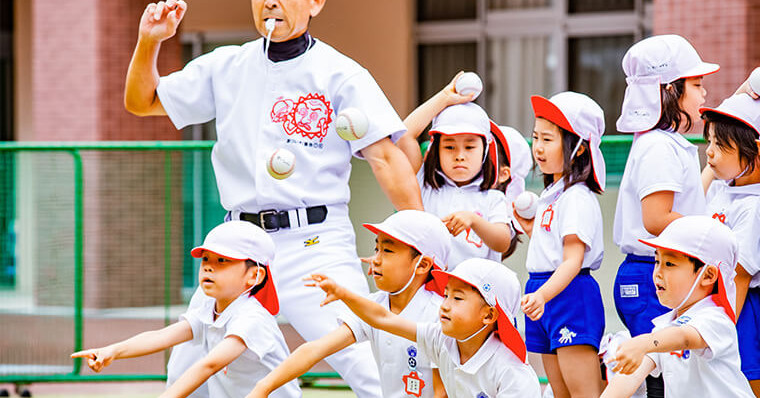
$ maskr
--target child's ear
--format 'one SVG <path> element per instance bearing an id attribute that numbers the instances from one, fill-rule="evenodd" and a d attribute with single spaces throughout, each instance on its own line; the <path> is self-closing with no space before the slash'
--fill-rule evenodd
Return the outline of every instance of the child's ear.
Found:
<path id="1" fill-rule="evenodd" d="M 266 278 L 267 272 L 267 268 L 262 266 L 257 266 L 249 268 L 253 272 L 247 282 L 251 286 L 256 286 L 263 282 Z"/>
<path id="2" fill-rule="evenodd" d="M 499 175 L 497 183 L 502 184 L 511 178 L 511 170 L 509 166 L 504 165 L 499 168 Z"/>
<path id="3" fill-rule="evenodd" d="M 706 267 L 704 274 L 700 283 L 701 286 L 712 286 L 717 282 L 718 278 L 718 268 L 713 265 L 705 265 Z"/>
<path id="4" fill-rule="evenodd" d="M 423 256 L 423 257 L 415 272 L 417 275 L 424 274 L 428 274 L 432 268 L 434 264 L 432 258 L 427 256 Z"/>
<path id="5" fill-rule="evenodd" d="M 484 309 L 484 315 L 482 318 L 482 322 L 487 325 L 490 324 L 494 324 L 497 320 L 499 314 L 495 306 L 485 306 Z"/>

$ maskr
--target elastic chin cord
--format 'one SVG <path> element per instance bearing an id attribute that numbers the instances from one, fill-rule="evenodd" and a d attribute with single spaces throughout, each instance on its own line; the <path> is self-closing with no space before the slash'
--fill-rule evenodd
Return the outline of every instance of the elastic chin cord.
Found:
<path id="1" fill-rule="evenodd" d="M 457 339 L 457 341 L 461 343 L 466 342 L 470 340 L 477 335 L 483 331 L 488 325 L 486 324 L 477 331 L 468 337 L 464 339 Z"/>
<path id="2" fill-rule="evenodd" d="M 704 265 L 701 270 L 688 293 L 683 300 L 675 309 L 676 311 L 682 307 L 687 301 L 690 297 L 695 289 L 704 273 L 708 266 L 709 265 Z"/>
<path id="3" fill-rule="evenodd" d="M 420 263 L 424 255 L 420 254 L 419 259 L 413 268 L 413 270 L 411 276 L 408 281 L 404 286 L 403 288 L 394 292 L 389 292 L 389 295 L 397 295 L 401 293 L 407 289 L 410 286 L 416 275 L 416 270 Z"/>
<path id="4" fill-rule="evenodd" d="M 749 171 L 750 165 L 748 164 L 742 172 L 738 175 L 732 179 L 731 183 L 733 183 L 730 185 L 735 185 L 735 183 L 737 179 L 742 177 L 743 176 Z"/>
<path id="5" fill-rule="evenodd" d="M 573 159 L 575 155 L 579 149 L 583 141 L 584 140 L 579 137 L 579 140 L 570 156 L 570 159 Z"/>

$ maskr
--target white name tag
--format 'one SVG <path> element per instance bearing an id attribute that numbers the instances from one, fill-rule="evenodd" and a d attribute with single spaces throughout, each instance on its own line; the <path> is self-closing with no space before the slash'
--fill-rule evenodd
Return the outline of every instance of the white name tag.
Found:
<path id="1" fill-rule="evenodd" d="M 620 288 L 620 296 L 624 298 L 640 297 L 639 296 L 639 292 L 637 283 L 632 285 L 621 285 Z"/>

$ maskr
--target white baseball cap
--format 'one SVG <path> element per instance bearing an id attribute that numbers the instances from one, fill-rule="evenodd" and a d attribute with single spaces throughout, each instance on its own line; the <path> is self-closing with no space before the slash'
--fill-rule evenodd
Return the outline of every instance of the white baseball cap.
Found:
<path id="1" fill-rule="evenodd" d="M 700 113 L 713 112 L 738 120 L 754 130 L 760 136 L 760 101 L 754 100 L 748 93 L 741 93 L 733 96 L 726 99 L 716 108 L 703 107 L 699 109 Z"/>
<path id="2" fill-rule="evenodd" d="M 530 147 L 526 139 L 519 131 L 512 127 L 508 126 L 497 126 L 506 141 L 510 155 L 510 172 L 512 181 L 507 187 L 505 194 L 510 201 L 514 200 L 517 196 L 525 190 L 525 180 L 533 166 L 533 159 Z M 492 127 L 493 136 L 498 139 L 497 134 Z"/>
<path id="3" fill-rule="evenodd" d="M 202 245 L 194 248 L 190 252 L 192 257 L 198 258 L 202 257 L 205 250 L 224 257 L 236 260 L 252 260 L 261 266 L 265 266 L 270 274 L 263 287 L 254 295 L 273 316 L 279 312 L 279 303 L 269 265 L 275 256 L 275 246 L 270 236 L 261 228 L 247 221 L 228 221 L 213 228 L 206 236 Z"/>
<path id="4" fill-rule="evenodd" d="M 718 293 L 712 297 L 715 303 L 723 308 L 729 317 L 736 323 L 735 309 L 736 303 L 736 287 L 734 283 L 735 271 L 738 255 L 738 244 L 733 232 L 729 227 L 710 217 L 701 215 L 697 216 L 685 216 L 672 221 L 659 236 L 649 239 L 639 239 L 640 242 L 653 247 L 675 251 L 700 260 L 707 266 L 712 265 L 718 267 L 719 273 Z"/>
<path id="5" fill-rule="evenodd" d="M 435 116 L 432 123 L 430 134 L 456 135 L 461 134 L 475 134 L 485 137 L 487 142 L 490 143 L 492 139 L 490 132 L 490 120 L 484 109 L 472 102 L 452 105 L 447 107 Z"/>
<path id="6" fill-rule="evenodd" d="M 632 46 L 626 53 L 622 62 L 627 84 L 621 114 L 616 123 L 617 131 L 632 133 L 651 130 L 661 118 L 661 103 L 660 86 L 684 78 L 697 77 L 711 74 L 719 71 L 719 65 L 702 61 L 694 47 L 684 38 L 677 34 L 653 36 L 640 41 Z"/>
<path id="7" fill-rule="evenodd" d="M 362 225 L 375 234 L 383 233 L 404 244 L 412 247 L 423 255 L 431 258 L 436 266 L 443 270 L 447 269 L 447 265 L 450 248 L 450 234 L 440 218 L 430 213 L 417 210 L 401 210 L 391 215 L 382 222 L 375 224 L 366 223 Z"/>
<path id="8" fill-rule="evenodd" d="M 539 96 L 532 96 L 531 100 L 535 117 L 541 117 L 577 135 L 583 140 L 589 141 L 591 159 L 594 177 L 603 191 L 606 185 L 606 169 L 605 162 L 600 149 L 601 139 L 605 129 L 604 113 L 601 107 L 591 98 L 583 94 L 568 91 L 556 94 L 549 99 Z"/>
<path id="9" fill-rule="evenodd" d="M 520 284 L 515 273 L 499 262 L 480 258 L 472 258 L 462 262 L 451 272 L 433 270 L 433 277 L 444 287 L 448 282 L 449 278 L 453 277 L 474 287 L 481 295 L 489 306 L 495 307 L 499 314 L 497 318 L 497 335 L 501 342 L 508 348 L 522 361 L 526 362 L 526 346 L 521 336 L 515 327 L 514 320 L 520 312 Z"/>

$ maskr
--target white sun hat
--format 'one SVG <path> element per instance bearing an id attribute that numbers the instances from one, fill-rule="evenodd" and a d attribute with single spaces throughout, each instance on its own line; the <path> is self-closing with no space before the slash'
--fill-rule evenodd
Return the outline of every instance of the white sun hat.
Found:
<path id="1" fill-rule="evenodd" d="M 746 93 L 741 93 L 733 96 L 726 99 L 716 108 L 703 107 L 699 109 L 700 113 L 709 112 L 714 112 L 737 120 L 745 124 L 756 132 L 760 137 L 760 101 L 755 100 Z"/>
<path id="2" fill-rule="evenodd" d="M 711 74 L 719 71 L 719 65 L 702 61 L 694 47 L 684 38 L 678 35 L 669 34 L 649 37 L 634 44 L 626 53 L 622 62 L 623 71 L 626 75 L 627 86 L 624 97 L 621 114 L 616 123 L 617 131 L 629 133 L 648 131 L 655 127 L 661 116 L 661 101 L 660 86 L 684 78 L 697 77 Z"/>
<path id="3" fill-rule="evenodd" d="M 604 113 L 601 107 L 591 98 L 583 94 L 568 91 L 556 94 L 549 99 L 539 96 L 532 96 L 531 100 L 535 117 L 541 117 L 577 135 L 583 140 L 589 141 L 594 178 L 603 191 L 606 185 L 606 168 L 604 159 L 600 148 L 601 138 L 605 130 Z"/>

